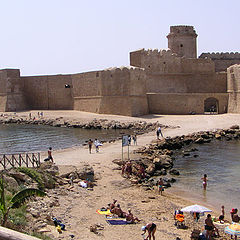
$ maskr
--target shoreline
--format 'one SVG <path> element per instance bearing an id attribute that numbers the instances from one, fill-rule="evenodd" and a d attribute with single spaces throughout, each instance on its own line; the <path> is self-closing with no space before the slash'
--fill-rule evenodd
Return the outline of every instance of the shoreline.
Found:
<path id="1" fill-rule="evenodd" d="M 121 153 L 120 140 L 113 143 L 104 144 L 99 153 L 89 154 L 87 148 L 83 147 L 74 149 L 63 149 L 53 152 L 53 158 L 59 166 L 64 168 L 65 165 L 72 165 L 76 166 L 81 162 L 89 163 L 93 167 L 97 177 L 97 185 L 92 193 L 87 196 L 84 203 L 79 199 L 75 199 L 71 212 L 71 219 L 67 218 L 69 231 L 74 232 L 74 236 L 80 236 L 83 232 L 82 239 L 124 239 L 120 237 L 111 238 L 112 234 L 117 233 L 114 231 L 125 231 L 121 226 L 114 229 L 110 226 L 105 225 L 104 233 L 104 237 L 95 236 L 87 230 L 88 226 L 93 223 L 99 222 L 104 224 L 105 221 L 100 216 L 96 216 L 96 209 L 104 206 L 114 198 L 116 198 L 124 209 L 131 207 L 133 209 L 133 213 L 139 215 L 145 222 L 154 221 L 159 225 L 156 236 L 160 236 L 163 239 L 171 239 L 169 231 L 173 232 L 182 239 L 187 239 L 190 233 L 190 229 L 184 232 L 172 227 L 173 221 L 172 216 L 174 207 L 184 206 L 188 203 L 193 202 L 191 199 L 187 199 L 180 195 L 174 195 L 171 190 L 166 190 L 163 196 L 155 195 L 155 193 L 147 192 L 135 186 L 128 185 L 127 189 L 119 187 L 119 184 L 123 186 L 127 182 L 119 173 L 119 171 L 112 170 L 117 166 L 111 162 L 117 158 L 121 158 Z M 228 128 L 240 122 L 240 115 L 228 114 L 223 115 L 217 115 L 211 116 L 201 115 L 179 116 L 148 116 L 151 121 L 157 121 L 162 125 L 181 126 L 178 128 L 170 129 L 168 128 L 163 130 L 164 137 L 171 137 L 185 135 L 195 132 Z M 155 132 L 149 132 L 138 136 L 138 146 L 131 146 L 130 150 L 132 151 L 140 147 L 146 146 L 150 144 L 152 140 L 156 139 Z M 140 225 L 134 226 L 126 226 L 126 232 L 122 233 L 124 237 L 129 238 L 130 231 L 132 231 L 132 235 L 131 239 L 139 239 L 140 233 Z M 83 212 L 79 215 L 79 210 L 89 208 L 87 215 Z M 74 112 L 72 117 L 81 117 L 82 113 L 78 113 Z M 85 219 L 81 226 L 75 224 L 79 222 L 77 219 L 84 219 Z M 56 209 L 55 214 L 59 214 L 63 206 Z M 170 230 L 166 232 L 162 231 L 162 226 Z M 123 116 L 113 116 L 117 119 L 121 119 Z M 216 217 L 221 212 L 215 210 Z M 57 113 L 53 111 L 53 116 L 56 117 Z M 155 199 L 148 198 L 154 195 Z M 155 218 L 157 213 L 160 217 Z M 134 118 L 129 118 L 132 122 Z M 54 234 L 52 230 L 50 234 Z M 100 117 L 107 117 L 100 115 Z M 168 221 L 164 220 L 166 217 Z"/>

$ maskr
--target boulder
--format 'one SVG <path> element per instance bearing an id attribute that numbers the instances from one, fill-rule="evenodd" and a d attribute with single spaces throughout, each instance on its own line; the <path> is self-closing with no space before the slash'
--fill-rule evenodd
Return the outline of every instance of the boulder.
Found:
<path id="1" fill-rule="evenodd" d="M 152 164 L 148 166 L 145 170 L 146 173 L 150 175 L 150 176 L 154 174 L 155 170 L 155 166 L 156 165 Z"/>
<path id="2" fill-rule="evenodd" d="M 168 172 L 172 175 L 176 175 L 176 176 L 180 175 L 180 172 L 179 171 L 175 169 L 172 169 Z"/>
<path id="3" fill-rule="evenodd" d="M 40 168 L 41 169 L 47 172 L 52 175 L 56 176 L 59 172 L 59 170 L 58 166 L 51 162 L 43 162 L 45 163 L 41 163 Z"/>
<path id="4" fill-rule="evenodd" d="M 172 157 L 170 157 L 167 155 L 159 155 L 159 157 L 158 158 L 154 158 L 153 163 L 155 164 L 155 168 L 158 170 L 163 169 L 161 168 L 167 169 L 171 168 L 173 166 L 173 162 L 171 158 Z"/>
<path id="5" fill-rule="evenodd" d="M 234 125 L 229 128 L 231 129 L 239 129 L 239 125 Z"/>
<path id="6" fill-rule="evenodd" d="M 195 143 L 199 144 L 203 144 L 205 142 L 203 138 L 201 137 L 200 137 L 196 139 L 195 142 Z"/>

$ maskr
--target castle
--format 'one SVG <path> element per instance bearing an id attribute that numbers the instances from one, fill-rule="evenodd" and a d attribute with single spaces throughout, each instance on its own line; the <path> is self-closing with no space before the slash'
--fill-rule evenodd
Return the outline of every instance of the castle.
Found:
<path id="1" fill-rule="evenodd" d="M 77 74 L 34 76 L 21 77 L 19 69 L 6 69 L 0 70 L 0 111 L 42 110 L 75 110 L 106 114 L 111 114 L 131 116 L 138 116 L 148 114 L 187 114 L 191 113 L 202 114 L 207 112 L 224 113 L 240 113 L 240 64 L 240 53 L 202 53 L 197 59 L 197 34 L 192 26 L 171 26 L 168 36 L 168 50 L 147 50 L 143 49 L 130 52 L 130 67 L 114 68 Z"/>

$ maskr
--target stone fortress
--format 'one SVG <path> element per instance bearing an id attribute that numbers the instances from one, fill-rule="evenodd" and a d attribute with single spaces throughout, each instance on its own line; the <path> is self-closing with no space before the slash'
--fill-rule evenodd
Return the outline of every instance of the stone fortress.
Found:
<path id="1" fill-rule="evenodd" d="M 114 68 L 77 74 L 57 75 L 31 76 L 21 77 L 19 69 L 6 69 L 0 70 L 0 111 L 45 110 L 75 110 L 106 114 L 111 114 L 131 116 L 138 116 L 148 114 L 189 114 L 193 113 L 200 114 L 212 112 L 219 113 L 240 113 L 240 64 L 240 53 L 202 53 L 197 59 L 197 34 L 192 26 L 171 26 L 168 36 L 168 50 L 149 50 L 141 49 L 130 53 L 130 67 Z"/>

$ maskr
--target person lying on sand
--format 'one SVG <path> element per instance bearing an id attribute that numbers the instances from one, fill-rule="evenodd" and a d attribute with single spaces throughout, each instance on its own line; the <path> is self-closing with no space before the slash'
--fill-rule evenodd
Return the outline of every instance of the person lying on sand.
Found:
<path id="1" fill-rule="evenodd" d="M 131 212 L 131 209 L 128 209 L 128 213 L 126 215 L 126 219 L 127 223 L 135 223 L 135 221 L 139 222 L 142 220 L 139 220 L 136 216 L 135 218 Z"/>
<path id="2" fill-rule="evenodd" d="M 112 209 L 112 213 L 118 216 L 118 217 L 125 218 L 127 214 L 125 213 L 127 212 L 123 212 L 120 206 L 120 204 L 116 204 L 118 205 Z"/>
<path id="3" fill-rule="evenodd" d="M 110 208 L 110 212 L 112 212 L 112 210 L 117 206 L 115 205 L 117 201 L 116 199 L 113 199 L 113 203 L 110 203 L 109 210 Z"/>

